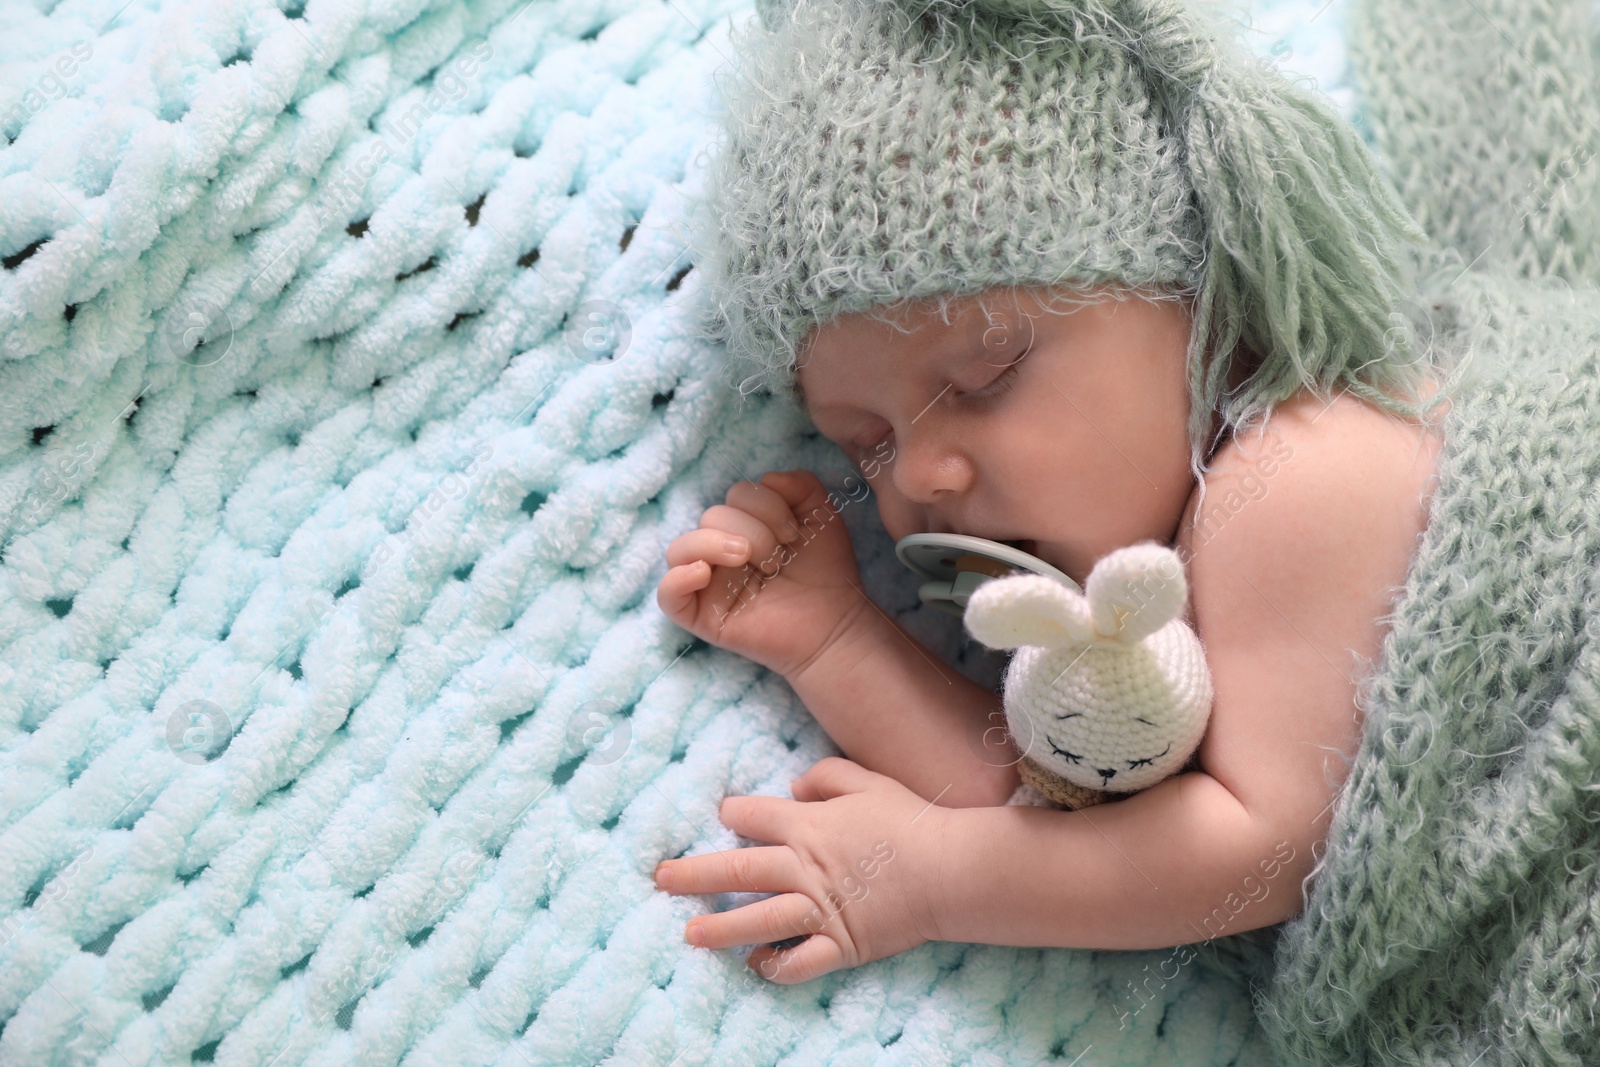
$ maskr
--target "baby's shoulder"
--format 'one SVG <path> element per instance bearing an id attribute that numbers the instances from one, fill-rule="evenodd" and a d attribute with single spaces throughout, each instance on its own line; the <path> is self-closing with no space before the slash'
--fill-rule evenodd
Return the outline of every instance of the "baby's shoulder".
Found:
<path id="1" fill-rule="evenodd" d="M 1439 433 L 1393 415 L 1344 391 L 1328 402 L 1303 392 L 1279 404 L 1267 419 L 1239 432 L 1218 448 L 1205 477 L 1206 497 L 1192 493 L 1173 546 L 1185 563 L 1192 598 L 1186 617 L 1207 642 L 1246 641 L 1280 619 L 1307 616 L 1328 620 L 1351 610 L 1375 609 L 1378 614 L 1405 578 L 1427 520 L 1442 438 Z"/>
<path id="2" fill-rule="evenodd" d="M 1385 538 L 1402 541 L 1407 551 L 1426 520 L 1427 503 L 1436 481 L 1437 457 L 1443 439 L 1438 431 L 1395 416 L 1348 393 L 1337 393 L 1330 402 L 1303 390 L 1277 406 L 1269 417 L 1237 432 L 1218 447 L 1206 472 L 1204 501 L 1196 489 L 1184 510 L 1176 546 L 1185 560 L 1232 542 L 1271 538 L 1287 549 L 1319 541 L 1313 526 L 1330 522 L 1348 524 L 1347 535 L 1368 538 L 1367 549 L 1380 549 Z M 1235 544 L 1232 552 L 1255 553 L 1275 545 Z"/>
<path id="3" fill-rule="evenodd" d="M 1206 649 L 1216 694 L 1212 715 L 1199 751 L 1199 766 L 1233 792 L 1252 812 L 1277 811 L 1283 819 L 1317 819 L 1328 809 L 1321 760 L 1331 750 L 1352 753 L 1360 735 L 1350 654 L 1375 662 L 1390 611 L 1402 590 L 1426 520 L 1440 437 L 1347 394 L 1329 404 L 1312 397 L 1294 397 L 1274 410 L 1266 425 L 1240 434 L 1214 456 L 1203 505 L 1191 497 L 1176 546 L 1186 565 L 1192 623 Z"/>

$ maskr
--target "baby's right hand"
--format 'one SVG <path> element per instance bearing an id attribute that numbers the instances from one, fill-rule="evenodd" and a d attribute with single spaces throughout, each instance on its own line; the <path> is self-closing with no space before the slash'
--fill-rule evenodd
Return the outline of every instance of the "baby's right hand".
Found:
<path id="1" fill-rule="evenodd" d="M 713 505 L 703 513 L 700 527 L 673 540 L 666 552 L 669 568 L 657 588 L 658 605 L 670 620 L 700 638 L 766 666 L 787 679 L 794 676 L 846 630 L 859 612 L 873 609 L 864 593 L 849 533 L 820 480 L 809 470 L 764 473 L 759 482 L 739 481 L 728 490 L 726 505 Z M 738 547 L 727 546 L 730 535 L 745 539 Z"/>

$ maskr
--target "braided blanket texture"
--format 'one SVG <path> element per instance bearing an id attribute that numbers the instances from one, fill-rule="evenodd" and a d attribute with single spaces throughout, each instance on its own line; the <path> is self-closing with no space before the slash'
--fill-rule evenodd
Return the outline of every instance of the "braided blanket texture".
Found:
<path id="1" fill-rule="evenodd" d="M 741 408 L 716 381 L 716 355 L 689 339 L 685 198 L 698 189 L 731 27 L 754 11 L 730 0 L 558 0 L 455 2 L 72 1 L 0 10 L 0 973 L 0 1064 L 641 1064 L 1268 1063 L 1250 999 L 1271 939 L 1221 934 L 1181 956 L 938 944 L 792 988 L 763 981 L 734 953 L 690 948 L 680 936 L 689 916 L 745 898 L 671 898 L 650 884 L 659 859 L 740 844 L 715 816 L 726 794 L 775 793 L 834 746 L 782 681 L 671 626 L 653 602 L 666 547 L 737 479 L 803 465 L 842 485 L 849 462 L 780 403 Z M 872 596 L 969 676 L 997 686 L 1004 659 L 965 640 L 956 621 L 924 610 L 867 502 L 845 509 Z M 1331 86 L 1342 70 L 1339 10 L 1285 2 L 1251 39 Z"/>
<path id="2" fill-rule="evenodd" d="M 714 384 L 717 355 L 694 342 L 682 309 L 696 287 L 683 220 L 708 145 L 716 78 L 736 77 L 726 45 L 730 22 L 753 16 L 735 0 L 512 0 L 477 3 L 69 0 L 0 11 L 0 1064 L 1262 1064 L 1360 1061 L 1384 1042 L 1417 1050 L 1406 1062 L 1471 1062 L 1473 1019 L 1547 1051 L 1545 1061 L 1586 1062 L 1571 1028 L 1584 1024 L 1554 976 L 1594 960 L 1581 909 L 1550 907 L 1588 884 L 1561 865 L 1593 823 L 1593 707 L 1549 687 L 1553 665 L 1590 663 L 1575 633 L 1591 617 L 1593 562 L 1554 496 L 1537 505 L 1548 535 L 1499 533 L 1501 552 L 1535 540 L 1544 560 L 1578 560 L 1500 579 L 1417 577 L 1412 603 L 1465 583 L 1500 614 L 1467 660 L 1429 661 L 1495 688 L 1454 758 L 1417 753 L 1414 720 L 1395 703 L 1375 716 L 1330 841 L 1314 912 L 1282 945 L 1268 1010 L 1275 928 L 1177 950 L 1122 953 L 938 944 L 793 987 L 767 983 L 738 954 L 692 949 L 681 941 L 691 914 L 746 903 L 744 896 L 671 899 L 649 873 L 659 859 L 742 843 L 715 817 L 730 793 L 786 794 L 790 779 L 835 749 L 781 679 L 687 636 L 660 617 L 652 596 L 667 546 L 729 485 L 769 469 L 806 466 L 841 485 L 848 462 L 783 404 L 741 406 Z M 1343 82 L 1347 2 L 1261 1 L 1251 40 L 1268 60 L 1314 77 L 1363 129 L 1371 128 L 1421 219 L 1454 247 L 1477 255 L 1489 201 L 1468 200 L 1555 173 L 1558 151 L 1503 162 L 1507 186 L 1429 188 L 1448 152 L 1383 124 L 1461 110 L 1447 86 L 1436 99 L 1404 84 L 1368 117 Z M 1502 309 L 1497 352 L 1516 363 L 1524 345 L 1573 339 L 1518 331 L 1520 309 L 1564 313 L 1561 289 L 1515 306 L 1510 285 L 1481 283 L 1489 267 L 1577 281 L 1594 256 L 1567 249 L 1592 166 L 1539 201 L 1566 205 L 1542 243 L 1515 234 L 1464 273 L 1442 306 Z M 997 685 L 1003 659 L 964 641 L 956 621 L 922 609 L 868 503 L 845 508 L 870 594 L 956 667 Z M 1412 845 L 1378 859 L 1389 880 L 1361 883 L 1358 850 L 1386 827 L 1410 829 L 1423 795 L 1400 785 L 1459 782 L 1500 765 L 1486 757 L 1525 742 L 1500 779 L 1472 779 L 1485 806 L 1429 828 L 1440 864 Z M 1509 416 L 1490 483 L 1526 486 L 1509 458 L 1580 474 L 1583 448 L 1555 397 L 1498 400 Z M 1429 995 L 1432 922 L 1483 923 L 1500 970 L 1467 976 L 1453 1017 Z M 1385 743 L 1422 770 L 1384 778 Z M 1274 1051 L 1255 1011 L 1289 1021 Z M 1556 34 L 1553 53 L 1572 62 L 1582 37 Z M 1410 876 L 1401 918 L 1383 893 Z M 1571 127 L 1531 127 L 1547 148 Z M 1517 630 L 1542 604 L 1545 632 Z M 1418 6 L 1416 19 L 1445 17 L 1442 3 Z"/>

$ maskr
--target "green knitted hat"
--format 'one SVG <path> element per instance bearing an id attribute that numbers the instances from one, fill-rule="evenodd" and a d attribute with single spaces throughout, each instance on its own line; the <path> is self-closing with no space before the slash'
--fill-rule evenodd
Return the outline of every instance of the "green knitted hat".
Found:
<path id="1" fill-rule="evenodd" d="M 1413 411 L 1383 394 L 1393 385 L 1415 385 L 1424 366 L 1414 343 L 1416 246 L 1427 240 L 1354 131 L 1323 99 L 1244 51 L 1235 21 L 1176 0 L 757 0 L 759 18 L 734 38 L 739 67 L 722 84 L 725 137 L 694 220 L 703 336 L 726 347 L 730 382 L 742 395 L 762 388 L 795 401 L 794 369 L 808 331 L 838 315 L 932 297 L 948 300 L 997 286 L 1121 287 L 1194 300 L 1194 330 L 1189 347 L 1192 465 L 1199 475 L 1215 411 L 1233 428 L 1305 386 L 1327 397 L 1341 384 L 1391 410 Z M 1250 374 L 1235 393 L 1224 392 L 1236 357 L 1249 360 Z"/>

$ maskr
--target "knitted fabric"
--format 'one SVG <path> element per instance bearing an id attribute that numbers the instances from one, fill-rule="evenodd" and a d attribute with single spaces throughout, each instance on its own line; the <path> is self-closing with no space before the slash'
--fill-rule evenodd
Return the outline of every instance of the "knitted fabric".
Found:
<path id="1" fill-rule="evenodd" d="M 0 15 L 0 348 L 0 1064 L 481 1064 L 1072 1063 L 1273 1064 L 1248 1000 L 1264 943 L 1225 917 L 1218 938 L 1190 952 L 1091 952 L 940 943 L 794 987 L 761 982 L 737 956 L 682 944 L 686 919 L 747 898 L 670 898 L 649 884 L 657 860 L 742 844 L 715 819 L 724 795 L 773 793 L 834 748 L 787 686 L 737 657 L 689 642 L 653 605 L 664 549 L 739 477 L 807 465 L 837 486 L 850 468 L 782 404 L 739 405 L 716 381 L 717 353 L 694 341 L 687 305 L 700 282 L 682 242 L 716 108 L 713 78 L 736 78 L 728 33 L 749 11 L 709 0 L 283 5 L 148 3 L 7 5 Z M 864 504 L 846 509 L 868 592 L 932 651 L 991 685 L 1000 669 L 920 601 Z M 1565 32 L 1527 53 L 1552 68 L 1523 89 L 1444 85 L 1432 115 L 1498 91 L 1546 92 L 1569 117 L 1588 99 L 1567 82 L 1581 38 Z M 1294 4 L 1291 65 L 1338 41 L 1342 5 Z M 1439 128 L 1429 176 L 1450 197 L 1486 177 L 1444 167 L 1457 132 Z M 1534 232 L 1552 256 L 1573 226 L 1576 201 Z M 1505 175 L 1511 186 L 1558 173 L 1560 149 Z M 1552 337 L 1527 333 L 1503 348 L 1513 360 Z M 1529 613 L 1545 586 L 1500 594 Z M 1426 46 L 1443 62 L 1461 18 Z M 1543 426 L 1510 449 L 1545 447 Z M 1493 285 L 1468 302 L 1503 306 Z"/>
<path id="2" fill-rule="evenodd" d="M 767 26 L 739 39 L 741 76 L 727 91 L 728 122 L 693 240 L 707 278 L 704 336 L 727 346 L 730 385 L 795 398 L 794 372 L 811 328 L 842 314 L 938 296 L 940 302 L 1000 286 L 1059 286 L 1048 303 L 1064 310 L 1095 285 L 1190 301 L 1194 315 L 1186 358 L 1192 401 L 1187 435 L 1196 477 L 1211 450 L 1214 415 L 1224 433 L 1302 388 L 1329 391 L 1337 384 L 1392 408 L 1387 387 L 1413 384 L 1421 362 L 1407 334 L 1386 332 L 1412 292 L 1410 248 L 1424 237 L 1377 172 L 1358 136 L 1320 97 L 1245 54 L 1228 13 L 1190 0 L 770 0 Z M 1236 393 L 1226 392 L 1234 360 L 1258 362 Z"/>
<path id="3" fill-rule="evenodd" d="M 731 140 L 718 159 L 719 241 L 710 243 L 701 265 L 729 289 L 725 310 L 744 334 L 733 338 L 732 355 L 754 352 L 789 355 L 808 327 L 843 312 L 945 293 L 974 293 L 997 284 L 1068 281 L 1190 287 L 1196 282 L 1202 229 L 1182 169 L 1181 144 L 1164 129 L 1139 71 L 1114 48 L 1094 47 L 1064 36 L 1034 44 L 1018 41 L 1015 20 L 981 14 L 938 33 L 906 3 L 800 2 L 790 14 L 770 16 L 777 33 L 752 33 L 741 54 L 747 79 L 729 102 Z M 1095 147 L 1113 136 L 1121 142 L 1115 152 Z M 787 374 L 759 382 L 785 389 Z"/>
<path id="4" fill-rule="evenodd" d="M 1006 805 L 1022 805 L 1056 807 L 1066 810 L 1078 810 L 1116 799 L 1115 795 L 1103 791 L 1084 788 L 1040 766 L 1031 757 L 1025 756 L 1017 762 L 1019 783 Z"/>
<path id="5" fill-rule="evenodd" d="M 1203 739 L 1214 695 L 1203 647 L 1181 615 L 1188 595 L 1181 561 L 1171 548 L 1151 542 L 1118 548 L 1095 563 L 1081 594 L 1053 578 L 1035 574 L 990 578 L 970 595 L 963 621 L 967 631 L 990 648 L 1015 649 L 1005 676 L 1004 709 L 1012 741 L 1038 766 L 1080 787 L 1122 793 L 1148 788 L 1181 768 Z"/>
<path id="6" fill-rule="evenodd" d="M 1276 960 L 1277 977 L 1260 1007 L 1285 1063 L 1326 1065 L 1360 1063 L 1588 1066 L 1600 1062 L 1600 607 L 1600 292 L 1468 274 L 1441 302 L 1441 312 L 1473 323 L 1484 371 L 1461 391 L 1447 418 L 1432 512 L 1362 699 L 1365 726 L 1349 777 L 1337 799 L 1302 917 L 1285 925 Z"/>
<path id="7" fill-rule="evenodd" d="M 1282 1062 L 1295 1064 L 1586 1065 L 1600 1063 L 1600 335 L 1600 214 L 1595 157 L 1600 151 L 1600 20 L 1586 4 L 1499 2 L 1464 10 L 1436 0 L 1399 5 L 1371 0 L 1360 7 L 1352 31 L 1365 115 L 1409 205 L 1440 236 L 1426 330 L 1469 356 L 1471 377 L 1446 420 L 1436 494 L 1376 667 L 1363 691 L 1364 732 L 1323 845 L 1303 916 L 1283 927 L 1274 983 L 1258 1004 Z"/>
<path id="8" fill-rule="evenodd" d="M 658 860 L 741 845 L 715 817 L 725 795 L 787 792 L 791 779 L 835 749 L 787 685 L 739 657 L 692 642 L 655 607 L 666 547 L 738 478 L 802 465 L 841 485 L 849 465 L 780 404 L 740 409 L 716 380 L 716 352 L 692 339 L 685 199 L 697 192 L 734 29 L 750 11 L 714 0 L 284 5 L 118 1 L 0 8 L 0 665 L 0 1064 L 484 1064 L 1071 1063 L 1269 1063 L 1248 999 L 1249 937 L 1221 936 L 1173 974 L 1170 951 L 1112 953 L 939 943 L 795 987 L 764 982 L 735 954 L 685 945 L 685 921 L 748 897 L 670 897 L 650 883 Z M 868 591 L 935 653 L 992 686 L 1002 664 L 962 642 L 954 620 L 926 611 L 865 502 L 846 508 Z"/>

